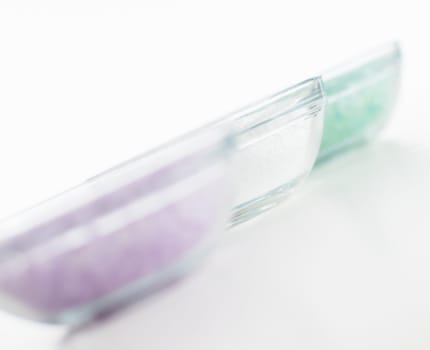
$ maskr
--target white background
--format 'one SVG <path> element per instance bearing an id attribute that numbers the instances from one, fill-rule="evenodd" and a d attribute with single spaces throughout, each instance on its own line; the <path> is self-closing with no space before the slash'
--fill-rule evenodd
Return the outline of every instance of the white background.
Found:
<path id="1" fill-rule="evenodd" d="M 26 322 L 0 312 L 0 349 L 152 349 L 430 349 L 430 225 L 428 221 L 430 186 L 430 113 L 428 109 L 430 68 L 429 23 L 426 1 L 229 1 L 203 2 L 158 0 L 128 1 L 0 1 L 0 214 L 4 216 L 75 184 L 111 166 L 263 96 L 276 91 L 387 40 L 400 39 L 404 52 L 404 76 L 401 97 L 389 126 L 375 143 L 317 170 L 295 198 L 253 223 L 226 237 L 211 258 L 198 271 L 176 287 L 147 300 L 98 325 L 73 332 Z"/>

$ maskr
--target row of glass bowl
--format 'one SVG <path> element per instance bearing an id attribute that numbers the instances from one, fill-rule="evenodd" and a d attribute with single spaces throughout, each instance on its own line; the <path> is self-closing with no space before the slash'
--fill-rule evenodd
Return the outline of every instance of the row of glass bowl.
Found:
<path id="1" fill-rule="evenodd" d="M 123 164 L 75 188 L 0 223 L 0 307 L 21 316 L 46 322 L 76 324 L 109 312 L 175 281 L 197 263 L 213 244 L 218 233 L 249 220 L 287 198 L 306 177 L 315 164 L 320 164 L 337 153 L 371 139 L 382 128 L 395 102 L 399 84 L 401 55 L 399 45 L 390 44 L 317 77 L 309 79 L 251 105 L 151 152 Z"/>

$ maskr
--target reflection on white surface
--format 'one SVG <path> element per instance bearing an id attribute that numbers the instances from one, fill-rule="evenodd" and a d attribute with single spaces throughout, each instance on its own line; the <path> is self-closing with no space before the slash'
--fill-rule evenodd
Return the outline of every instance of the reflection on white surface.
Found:
<path id="1" fill-rule="evenodd" d="M 381 142 L 341 157 L 318 169 L 296 197 L 253 223 L 226 235 L 221 245 L 205 265 L 182 283 L 99 324 L 69 334 L 60 345 L 61 350 L 119 349 L 235 349 L 428 349 L 430 345 L 430 275 L 428 271 L 430 264 L 430 229 L 428 209 L 430 202 L 430 153 L 393 143 Z"/>

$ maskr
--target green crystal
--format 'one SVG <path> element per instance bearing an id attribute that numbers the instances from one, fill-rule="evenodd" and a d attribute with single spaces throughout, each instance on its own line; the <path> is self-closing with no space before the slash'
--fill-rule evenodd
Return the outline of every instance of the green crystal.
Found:
<path id="1" fill-rule="evenodd" d="M 323 79 L 327 101 L 324 117 L 324 130 L 317 162 L 320 162 L 339 152 L 354 146 L 359 145 L 373 138 L 385 123 L 395 103 L 399 84 L 400 66 L 400 50 L 396 43 L 361 60 L 356 64 L 342 66 L 333 71 L 323 75 Z"/>

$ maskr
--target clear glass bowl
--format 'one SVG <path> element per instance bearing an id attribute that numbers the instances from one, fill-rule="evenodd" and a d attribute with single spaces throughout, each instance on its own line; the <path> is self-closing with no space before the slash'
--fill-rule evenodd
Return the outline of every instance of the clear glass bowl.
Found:
<path id="1" fill-rule="evenodd" d="M 327 102 L 324 118 L 324 130 L 317 162 L 320 162 L 342 151 L 372 139 L 384 126 L 396 102 L 400 83 L 401 61 L 401 52 L 398 43 L 393 43 L 377 49 L 370 53 L 344 64 L 322 75 Z"/>
<path id="2" fill-rule="evenodd" d="M 249 106 L 225 118 L 222 122 L 230 125 L 235 132 L 236 150 L 233 157 L 234 161 L 237 187 L 237 193 L 232 219 L 232 226 L 241 223 L 269 209 L 289 196 L 309 173 L 317 156 L 322 133 L 323 115 L 325 101 L 320 78 L 312 78 Z"/>
<path id="3" fill-rule="evenodd" d="M 232 200 L 232 190 L 228 156 L 231 150 L 231 137 L 218 128 L 207 128 L 117 167 L 69 191 L 0 223 L 0 295 L 1 307 L 23 317 L 49 322 L 78 323 L 114 309 L 121 305 L 175 280 L 186 271 L 198 255 L 203 254 L 211 242 L 216 232 L 223 230 L 229 217 Z"/>

